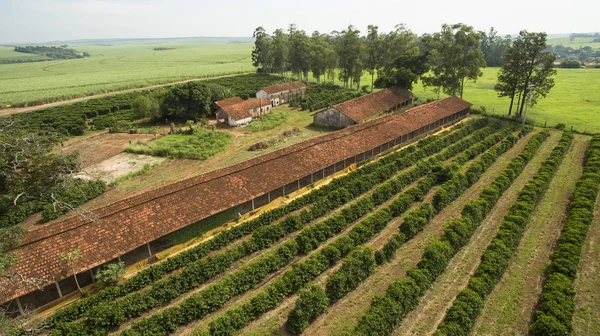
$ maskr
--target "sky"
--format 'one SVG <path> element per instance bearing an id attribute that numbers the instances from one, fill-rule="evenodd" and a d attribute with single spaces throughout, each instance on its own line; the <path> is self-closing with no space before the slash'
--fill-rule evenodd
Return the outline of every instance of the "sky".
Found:
<path id="1" fill-rule="evenodd" d="M 351 24 L 364 32 L 369 24 L 378 25 L 381 31 L 391 31 L 398 23 L 403 23 L 416 34 L 438 32 L 443 23 L 466 23 L 481 31 L 493 26 L 503 35 L 514 34 L 523 29 L 531 31 L 544 31 L 550 34 L 566 34 L 576 32 L 593 32 L 600 31 L 598 16 L 600 12 L 600 0 L 578 0 L 571 9 L 564 1 L 550 0 L 505 0 L 496 2 L 476 0 L 428 0 L 406 1 L 376 0 L 308 0 L 285 1 L 265 0 L 29 0 L 0 0 L 0 43 L 27 43 L 79 39 L 192 37 L 196 36 L 235 37 L 251 36 L 256 27 L 262 26 L 269 32 L 293 23 L 309 34 L 316 30 L 322 32 L 341 31 Z"/>

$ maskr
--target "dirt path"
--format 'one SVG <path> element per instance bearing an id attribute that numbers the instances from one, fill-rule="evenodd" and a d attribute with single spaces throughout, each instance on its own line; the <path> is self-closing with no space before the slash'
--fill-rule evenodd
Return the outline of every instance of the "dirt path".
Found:
<path id="1" fill-rule="evenodd" d="M 487 170 L 479 181 L 465 192 L 459 199 L 452 203 L 429 223 L 422 232 L 406 243 L 398 250 L 394 259 L 384 267 L 380 268 L 356 289 L 328 309 L 326 313 L 322 315 L 305 331 L 305 335 L 337 335 L 349 332 L 354 328 L 358 320 L 368 308 L 373 297 L 383 293 L 394 280 L 405 275 L 405 271 L 416 264 L 421 257 L 424 248 L 429 242 L 438 237 L 442 233 L 444 225 L 447 221 L 460 215 L 460 211 L 464 202 L 475 198 L 483 188 L 489 184 L 506 166 L 510 160 L 520 153 L 528 139 L 523 139 L 518 143 Z M 243 333 L 252 334 L 253 330 L 246 328 Z M 273 330 L 262 331 L 263 334 L 267 332 L 273 332 Z M 261 334 L 257 330 L 256 334 Z"/>
<path id="2" fill-rule="evenodd" d="M 575 285 L 576 293 L 576 306 L 575 315 L 573 321 L 574 335 L 600 335 L 600 198 L 598 198 L 594 210 L 594 219 L 590 227 L 586 242 L 583 248 Z"/>
<path id="3" fill-rule="evenodd" d="M 38 105 L 21 107 L 5 108 L 0 108 L 0 116 L 5 116 L 42 109 L 59 106 L 85 101 L 90 99 L 99 98 L 137 91 L 144 91 L 156 88 L 189 82 L 192 81 L 196 81 L 220 78 L 236 76 L 241 74 L 233 74 L 235 75 L 225 75 L 210 77 L 194 78 L 186 80 L 172 82 L 161 84 L 156 84 L 151 86 L 129 89 L 113 91 L 108 93 L 94 95 L 76 98 L 60 101 Z M 246 74 L 248 73 L 241 73 Z"/>
<path id="4" fill-rule="evenodd" d="M 555 133 L 540 149 L 532 161 L 527 165 L 525 169 L 502 196 L 502 200 L 494 207 L 486 219 L 478 228 L 469 242 L 451 261 L 446 270 L 436 281 L 432 287 L 423 298 L 417 308 L 408 314 L 393 335 L 426 335 L 433 334 L 437 326 L 442 320 L 446 311 L 452 304 L 456 296 L 466 285 L 469 279 L 479 265 L 481 255 L 495 236 L 504 216 L 512 204 L 516 201 L 519 192 L 528 181 L 532 178 L 558 141 L 560 134 Z"/>
<path id="5" fill-rule="evenodd" d="M 473 329 L 473 334 L 516 335 L 527 335 L 532 313 L 541 293 L 544 271 L 548 264 L 554 243 L 558 237 L 564 221 L 568 205 L 576 184 L 582 173 L 582 165 L 589 140 L 577 135 L 562 164 L 551 182 L 548 190 L 535 211 L 526 231 L 502 279 L 487 298 L 480 316 L 477 320 Z"/>

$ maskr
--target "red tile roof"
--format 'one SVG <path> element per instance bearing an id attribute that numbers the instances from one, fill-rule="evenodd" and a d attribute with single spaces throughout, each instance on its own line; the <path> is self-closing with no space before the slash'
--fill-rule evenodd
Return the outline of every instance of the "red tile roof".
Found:
<path id="1" fill-rule="evenodd" d="M 289 82 L 263 88 L 262 90 L 268 93 L 269 94 L 273 94 L 277 93 L 296 89 L 301 88 L 306 86 L 303 82 L 299 81 L 292 81 L 294 82 Z"/>
<path id="2" fill-rule="evenodd" d="M 261 98 L 259 99 L 253 99 L 236 103 L 234 104 L 226 105 L 221 109 L 225 112 L 234 120 L 239 120 L 247 118 L 252 117 L 252 115 L 249 111 L 253 109 L 258 108 L 262 106 L 271 106 L 271 101 L 265 98 Z"/>
<path id="3" fill-rule="evenodd" d="M 242 98 L 238 97 L 231 97 L 233 98 L 229 98 L 221 100 L 216 101 L 215 103 L 218 107 L 222 109 L 223 107 L 232 105 L 240 103 L 245 101 Z"/>
<path id="4" fill-rule="evenodd" d="M 75 264 L 77 273 L 102 264 L 169 233 L 217 213 L 243 203 L 310 174 L 318 170 L 374 148 L 466 108 L 472 105 L 460 98 L 452 97 L 414 108 L 402 113 L 389 115 L 271 152 L 237 164 L 174 183 L 100 207 L 82 216 L 74 215 L 43 225 L 25 234 L 20 246 L 13 251 L 19 255 L 19 260 L 12 270 L 27 277 L 44 278 L 50 281 L 57 281 L 72 275 L 68 265 L 60 265 L 58 255 L 79 247 L 83 255 Z M 8 284 L 0 293 L 0 303 L 35 290 L 35 288 L 19 287 Z"/>
<path id="5" fill-rule="evenodd" d="M 388 111 L 395 107 L 413 99 L 414 95 L 408 91 L 393 87 L 362 96 L 333 106 L 337 110 L 356 122 L 359 123 L 372 118 L 380 114 Z"/>

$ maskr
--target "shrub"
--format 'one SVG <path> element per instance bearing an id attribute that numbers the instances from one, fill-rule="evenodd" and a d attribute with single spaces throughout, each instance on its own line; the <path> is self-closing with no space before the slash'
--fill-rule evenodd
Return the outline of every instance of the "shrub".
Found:
<path id="1" fill-rule="evenodd" d="M 301 292 L 293 310 L 289 313 L 285 328 L 291 333 L 295 335 L 300 335 L 310 324 L 313 320 L 325 311 L 328 305 L 328 299 L 321 287 L 314 285 L 308 290 Z"/>

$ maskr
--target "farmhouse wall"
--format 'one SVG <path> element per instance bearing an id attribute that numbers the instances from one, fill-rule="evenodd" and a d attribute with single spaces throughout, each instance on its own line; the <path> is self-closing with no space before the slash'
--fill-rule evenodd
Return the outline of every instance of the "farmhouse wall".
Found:
<path id="1" fill-rule="evenodd" d="M 57 255 L 71 250 L 76 247 L 82 250 L 83 256 L 78 262 L 78 277 L 101 265 L 124 256 L 135 258 L 144 257 L 144 246 L 150 256 L 153 242 L 163 236 L 233 207 L 241 214 L 251 211 L 259 205 L 296 190 L 309 183 L 313 183 L 353 164 L 361 165 L 378 154 L 388 151 L 397 146 L 417 139 L 446 125 L 451 124 L 465 117 L 471 104 L 457 97 L 450 98 L 419 106 L 400 114 L 390 115 L 334 132 L 224 168 L 140 194 L 96 209 L 88 216 L 71 216 L 35 229 L 24 236 L 20 246 L 13 251 L 21 258 L 11 271 L 18 272 L 28 277 L 48 279 L 47 288 L 54 286 L 59 290 L 61 281 L 67 284 L 72 275 L 68 265 L 59 265 Z M 37 295 L 36 289 L 9 285 L 0 294 L 0 302 Z M 38 300 L 33 307 L 38 307 L 46 302 Z"/>
<path id="2" fill-rule="evenodd" d="M 342 113 L 338 110 L 331 107 L 323 111 L 313 114 L 313 123 L 318 126 L 327 127 L 342 128 L 350 126 L 357 123 Z"/>

